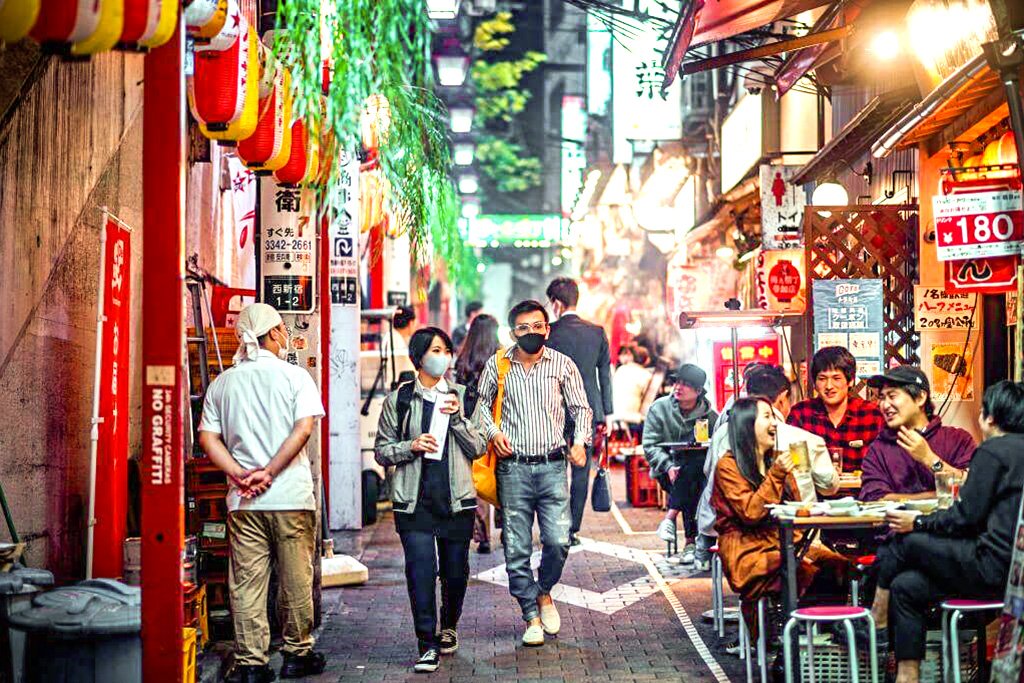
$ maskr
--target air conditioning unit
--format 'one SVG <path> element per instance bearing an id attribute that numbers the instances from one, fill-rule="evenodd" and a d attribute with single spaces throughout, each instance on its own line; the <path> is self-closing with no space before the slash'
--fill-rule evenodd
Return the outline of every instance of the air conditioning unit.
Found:
<path id="1" fill-rule="evenodd" d="M 466 10 L 469 15 L 474 16 L 480 16 L 486 14 L 495 13 L 497 5 L 497 0 L 469 0 Z"/>

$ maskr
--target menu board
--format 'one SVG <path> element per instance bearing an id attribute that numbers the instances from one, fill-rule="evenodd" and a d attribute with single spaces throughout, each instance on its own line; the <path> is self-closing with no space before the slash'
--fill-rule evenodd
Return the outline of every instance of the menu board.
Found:
<path id="1" fill-rule="evenodd" d="M 838 280 L 813 280 L 812 285 L 815 350 L 828 346 L 841 346 L 847 348 L 857 360 L 857 376 L 865 377 L 880 373 L 885 366 L 884 350 L 883 288 L 881 279 L 842 279 Z"/>

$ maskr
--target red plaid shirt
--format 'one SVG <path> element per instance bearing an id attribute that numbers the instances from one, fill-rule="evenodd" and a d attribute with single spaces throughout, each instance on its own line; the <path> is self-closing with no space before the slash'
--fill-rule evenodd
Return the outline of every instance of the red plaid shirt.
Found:
<path id="1" fill-rule="evenodd" d="M 843 470 L 848 472 L 861 469 L 861 464 L 868 447 L 886 425 L 877 404 L 855 397 L 850 397 L 845 415 L 838 426 L 833 425 L 823 401 L 818 397 L 802 401 L 793 406 L 787 422 L 822 437 L 829 448 L 840 446 L 843 450 Z M 858 441 L 859 445 L 850 445 Z"/>

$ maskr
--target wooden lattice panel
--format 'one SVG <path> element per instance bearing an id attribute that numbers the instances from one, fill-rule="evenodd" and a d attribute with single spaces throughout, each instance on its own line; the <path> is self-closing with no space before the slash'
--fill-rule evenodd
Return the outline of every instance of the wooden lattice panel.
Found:
<path id="1" fill-rule="evenodd" d="M 917 243 L 918 209 L 916 205 L 899 206 L 861 206 L 827 207 L 828 217 L 819 214 L 823 207 L 806 207 L 804 219 L 805 244 L 809 276 L 814 279 L 881 279 L 883 283 L 884 356 L 886 363 L 918 364 L 919 337 L 914 326 L 913 303 L 913 289 L 917 276 Z M 808 286 L 807 330 L 808 359 L 813 353 L 813 300 Z"/>

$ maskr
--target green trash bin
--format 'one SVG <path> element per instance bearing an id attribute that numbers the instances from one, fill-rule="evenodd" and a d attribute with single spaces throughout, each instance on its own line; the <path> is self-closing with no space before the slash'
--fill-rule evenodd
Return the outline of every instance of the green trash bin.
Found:
<path id="1" fill-rule="evenodd" d="M 24 680 L 28 683 L 142 683 L 141 623 L 141 590 L 110 579 L 94 579 L 39 594 L 33 598 L 31 607 L 11 616 L 12 628 L 26 632 Z"/>
<path id="2" fill-rule="evenodd" d="M 24 632 L 10 629 L 10 616 L 30 607 L 33 597 L 41 591 L 52 586 L 54 582 L 53 574 L 45 570 L 21 567 L 16 564 L 15 569 L 0 574 L 0 652 L 8 656 L 0 656 L 0 683 L 19 683 L 23 682 L 25 638 Z"/>

